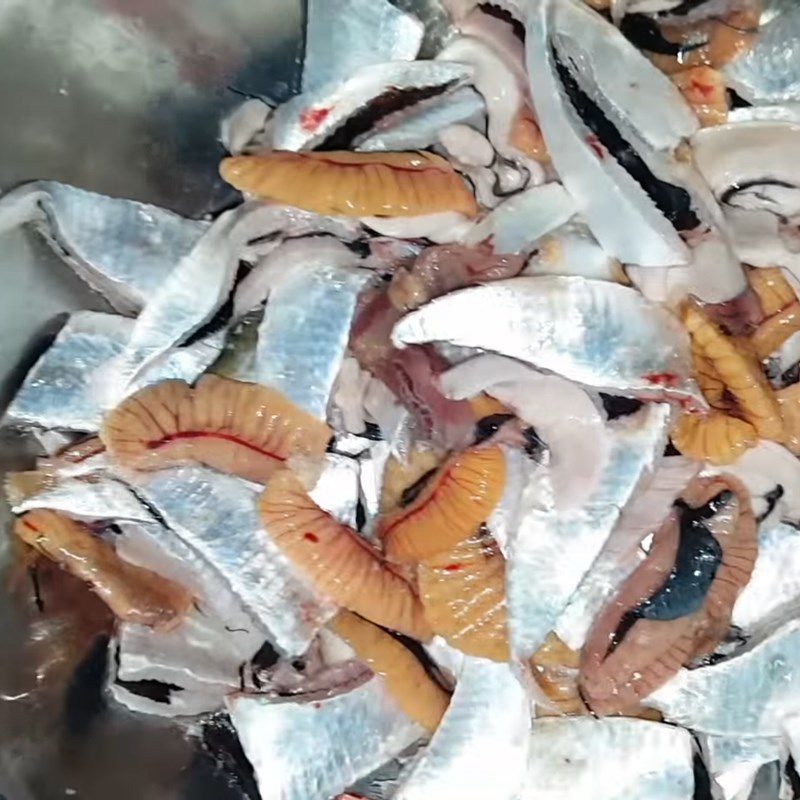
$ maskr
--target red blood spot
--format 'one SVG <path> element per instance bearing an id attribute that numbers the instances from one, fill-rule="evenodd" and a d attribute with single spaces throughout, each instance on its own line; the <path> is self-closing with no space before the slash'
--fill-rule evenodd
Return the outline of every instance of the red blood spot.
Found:
<path id="1" fill-rule="evenodd" d="M 600 160 L 604 160 L 606 152 L 602 144 L 596 135 L 591 135 L 586 138 L 586 142 L 594 152 Z"/>
<path id="2" fill-rule="evenodd" d="M 312 109 L 305 110 L 300 116 L 300 126 L 305 132 L 312 133 L 321 125 L 330 113 L 330 109 L 324 108 Z"/>
<path id="3" fill-rule="evenodd" d="M 315 543 L 319 543 L 319 537 L 311 532 L 306 532 L 303 537 L 306 540 Z"/>
<path id="4" fill-rule="evenodd" d="M 654 385 L 668 387 L 675 387 L 678 383 L 679 379 L 675 374 L 667 372 L 662 373 L 651 373 L 642 376 L 644 380 Z"/>
<path id="5" fill-rule="evenodd" d="M 155 450 L 168 445 L 173 442 L 183 440 L 200 439 L 205 438 L 223 440 L 243 447 L 259 454 L 278 461 L 284 461 L 284 458 L 256 446 L 234 435 L 219 432 L 197 431 L 184 431 L 169 435 L 157 440 L 149 441 L 146 446 L 150 450 Z"/>
<path id="6" fill-rule="evenodd" d="M 463 565 L 456 563 L 454 564 L 450 564 L 445 567 L 445 571 L 451 572 L 455 572 L 461 570 Z"/>
<path id="7" fill-rule="evenodd" d="M 710 85 L 704 84 L 697 80 L 692 80 L 690 84 L 691 89 L 697 92 L 705 98 L 711 97 L 709 96 L 714 92 L 714 87 Z"/>
<path id="8" fill-rule="evenodd" d="M 322 707 L 322 703 L 320 702 L 315 702 L 313 705 L 315 709 L 319 709 Z"/>

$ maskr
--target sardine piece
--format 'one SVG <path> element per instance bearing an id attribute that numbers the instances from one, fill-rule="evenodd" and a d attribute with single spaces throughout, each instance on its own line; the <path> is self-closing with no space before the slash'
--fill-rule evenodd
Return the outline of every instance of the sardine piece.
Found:
<path id="1" fill-rule="evenodd" d="M 461 800 L 516 800 L 525 778 L 531 716 L 528 696 L 509 665 L 476 658 L 466 658 L 447 712 L 428 746 L 411 767 L 395 796 L 396 800 L 440 800 L 445 797 L 457 797 Z"/>
<path id="2" fill-rule="evenodd" d="M 277 390 L 298 407 L 324 421 L 332 389 L 346 351 L 359 292 L 371 278 L 372 273 L 331 265 L 292 270 L 273 290 L 260 327 L 254 366 L 254 374 L 257 382 Z"/>
<path id="3" fill-rule="evenodd" d="M 468 83 L 473 72 L 468 65 L 438 61 L 390 61 L 363 67 L 354 72 L 344 81 L 337 79 L 297 96 L 277 109 L 273 118 L 273 145 L 274 150 L 348 149 L 372 132 L 379 121 L 384 124 L 399 118 L 401 113 L 424 98 L 443 95 Z"/>
<path id="4" fill-rule="evenodd" d="M 700 740 L 704 758 L 710 775 L 722 791 L 722 800 L 739 800 L 746 798 L 753 800 L 750 793 L 760 768 L 765 764 L 785 759 L 784 746 L 779 738 L 734 738 L 711 736 L 703 736 Z"/>
<path id="5" fill-rule="evenodd" d="M 792 621 L 741 654 L 720 663 L 693 670 L 683 670 L 670 681 L 647 699 L 647 704 L 661 711 L 667 720 L 698 731 L 721 736 L 773 737 L 782 736 L 782 721 L 797 714 L 800 706 L 800 622 Z"/>
<path id="6" fill-rule="evenodd" d="M 599 554 L 562 613 L 555 629 L 558 636 L 572 649 L 579 650 L 583 645 L 591 625 L 606 603 L 638 565 L 640 561 L 640 544 L 650 534 L 656 531 L 668 514 L 675 499 L 699 471 L 700 464 L 681 457 L 670 457 L 662 460 L 649 481 L 645 478 L 642 482 L 642 489 L 633 495 Z"/>
<path id="7" fill-rule="evenodd" d="M 137 313 L 208 228 L 208 223 L 184 218 L 158 207 L 129 200 L 113 198 L 51 181 L 37 181 L 22 186 L 4 195 L 0 201 L 0 233 L 25 223 L 33 223 L 50 245 L 93 289 L 101 294 L 121 313 L 132 314 Z"/>
<path id="8" fill-rule="evenodd" d="M 467 123 L 482 123 L 487 108 L 483 99 L 472 87 L 465 86 L 441 98 L 434 98 L 431 104 L 424 102 L 409 110 L 408 114 L 388 125 L 378 125 L 372 133 L 355 148 L 362 152 L 383 151 L 387 152 L 430 148 L 437 141 L 440 133 L 452 125 Z"/>
<path id="9" fill-rule="evenodd" d="M 653 399 L 665 398 L 704 405 L 691 373 L 688 337 L 676 318 L 663 308 L 647 302 L 634 290 L 607 282 L 574 277 L 543 276 L 517 278 L 462 290 L 438 299 L 402 319 L 393 330 L 393 341 L 399 346 L 436 341 L 493 351 L 559 374 L 576 382 L 621 394 Z"/>
<path id="10" fill-rule="evenodd" d="M 276 645 L 290 655 L 303 653 L 316 632 L 335 611 L 330 605 L 319 600 L 296 575 L 271 540 L 261 531 L 256 512 L 258 488 L 239 479 L 202 468 L 177 468 L 139 477 L 141 493 L 162 515 L 170 527 L 200 556 L 213 566 L 258 621 L 265 626 Z"/>
<path id="11" fill-rule="evenodd" d="M 624 507 L 642 481 L 647 480 L 661 458 L 666 441 L 670 417 L 669 406 L 660 404 L 647 406 L 634 414 L 609 423 L 611 449 L 608 463 L 598 487 L 584 505 L 564 512 L 557 511 L 554 504 L 549 467 L 535 469 L 523 494 L 518 527 L 511 537 L 507 567 L 507 591 L 512 652 L 523 661 L 532 656 L 556 623 L 570 598 L 606 542 Z"/>
<path id="12" fill-rule="evenodd" d="M 621 718 L 592 719 L 588 718 L 538 719 L 533 726 L 527 785 L 521 800 L 560 800 L 565 797 L 591 797 L 595 800 L 623 800 L 628 797 L 651 800 L 691 800 L 694 796 L 693 759 L 692 740 L 689 732 L 670 726 L 642 720 Z"/>
<path id="13" fill-rule="evenodd" d="M 425 31 L 424 26 L 416 17 L 400 10 L 386 0 L 310 0 L 308 5 L 305 46 L 306 50 L 302 80 L 303 92 L 309 92 L 334 81 L 344 81 L 358 69 L 389 61 L 412 61 L 418 54 Z"/>
<path id="14" fill-rule="evenodd" d="M 503 254 L 528 253 L 533 250 L 539 239 L 568 221 L 576 212 L 576 206 L 571 198 L 559 183 L 551 183 L 531 188 L 507 199 L 470 230 L 464 240 L 465 244 L 475 246 L 487 240 L 491 243 L 494 252 Z"/>
<path id="15" fill-rule="evenodd" d="M 355 689 L 317 702 L 295 702 L 285 699 L 271 699 L 263 696 L 239 694 L 228 697 L 226 703 L 246 756 L 254 767 L 262 800 L 328 800 L 397 755 L 422 735 L 422 729 L 408 720 L 399 710 L 384 688 L 382 679 L 374 677 Z"/>

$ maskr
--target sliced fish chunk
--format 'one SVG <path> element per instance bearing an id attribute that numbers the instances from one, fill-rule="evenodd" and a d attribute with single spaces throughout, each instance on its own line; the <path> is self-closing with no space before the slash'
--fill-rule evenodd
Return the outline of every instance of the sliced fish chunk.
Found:
<path id="1" fill-rule="evenodd" d="M 351 691 L 315 702 L 296 702 L 286 699 L 274 699 L 264 696 L 240 694 L 230 696 L 225 702 L 247 758 L 254 767 L 262 800 L 328 800 L 397 755 L 422 735 L 422 729 L 403 715 L 388 694 L 381 678 L 373 677 Z"/>
<path id="2" fill-rule="evenodd" d="M 712 736 L 705 736 L 700 738 L 703 755 L 710 774 L 721 790 L 723 800 L 738 800 L 751 797 L 750 793 L 759 770 L 763 765 L 785 759 L 785 748 L 780 738 L 735 738 Z"/>
<path id="3" fill-rule="evenodd" d="M 447 711 L 429 745 L 411 766 L 395 796 L 395 800 L 439 800 L 445 797 L 457 797 L 461 800 L 516 800 L 525 781 L 531 721 L 530 704 L 525 690 L 508 664 L 467 657 L 461 669 L 455 691 Z"/>
<path id="4" fill-rule="evenodd" d="M 309 92 L 333 81 L 344 81 L 358 69 L 389 61 L 411 61 L 417 57 L 424 34 L 424 24 L 414 16 L 399 9 L 386 0 L 310 0 L 307 7 L 306 52 L 303 68 L 302 87 L 304 92 Z"/>
<path id="5" fill-rule="evenodd" d="M 317 598 L 296 575 L 278 549 L 261 530 L 256 511 L 259 488 L 233 477 L 202 468 L 177 468 L 138 477 L 140 492 L 160 513 L 168 524 L 192 550 L 212 565 L 249 611 L 268 631 L 274 644 L 289 655 L 303 653 L 316 632 L 333 614 L 335 609 Z"/>
<path id="6" fill-rule="evenodd" d="M 705 405 L 691 376 L 688 336 L 678 321 L 669 311 L 645 300 L 634 290 L 605 281 L 593 281 L 578 277 L 541 276 L 515 278 L 459 291 L 438 299 L 403 318 L 394 328 L 393 339 L 398 347 L 429 342 L 441 342 L 493 351 L 560 374 L 567 379 L 615 393 L 653 399 L 672 398 L 684 403 Z"/>
<path id="7" fill-rule="evenodd" d="M 143 308 L 152 294 L 208 229 L 208 222 L 187 219 L 164 209 L 130 200 L 113 198 L 52 181 L 37 181 L 22 186 L 2 196 L 0 200 L 0 233 L 25 223 L 32 223 L 59 256 L 67 262 L 83 280 L 103 296 L 121 313 L 134 314 Z"/>
<path id="8" fill-rule="evenodd" d="M 615 718 L 598 719 L 584 718 L 538 719 L 533 726 L 527 784 L 521 800 L 561 800 L 566 797 L 590 797 L 594 800 L 626 800 L 631 797 L 652 800 L 691 800 L 694 796 L 693 757 L 692 739 L 689 732 L 672 726 L 637 719 Z"/>

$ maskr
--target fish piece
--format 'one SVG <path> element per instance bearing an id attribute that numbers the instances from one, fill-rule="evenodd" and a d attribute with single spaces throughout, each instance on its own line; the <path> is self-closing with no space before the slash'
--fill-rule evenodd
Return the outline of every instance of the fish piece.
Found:
<path id="1" fill-rule="evenodd" d="M 112 458 L 124 466 L 138 470 L 151 471 L 198 462 L 262 484 L 291 456 L 321 457 L 332 434 L 327 425 L 295 407 L 275 390 L 206 374 L 194 388 L 180 381 L 167 381 L 138 392 L 109 413 L 104 421 L 101 436 Z"/>
<path id="2" fill-rule="evenodd" d="M 727 121 L 729 109 L 725 82 L 722 74 L 713 68 L 705 66 L 697 66 L 672 74 L 671 79 L 681 91 L 683 95 L 695 111 L 702 127 L 707 127 L 723 124 Z"/>
<path id="3" fill-rule="evenodd" d="M 154 292 L 207 230 L 209 223 L 184 218 L 164 209 L 130 200 L 109 197 L 51 181 L 36 181 L 21 186 L 3 195 L 0 204 L 0 233 L 25 223 L 31 223 L 59 256 L 93 289 L 104 297 L 121 313 L 132 315 L 142 309 Z"/>
<path id="4" fill-rule="evenodd" d="M 637 291 L 615 284 L 576 277 L 541 276 L 517 278 L 463 290 L 438 299 L 402 319 L 394 328 L 393 341 L 399 346 L 435 341 L 494 351 L 559 374 L 563 377 L 618 394 L 626 394 L 649 399 L 671 399 L 691 405 L 696 401 L 697 389 L 689 375 L 689 340 L 677 320 L 667 310 L 645 301 Z M 574 321 L 574 327 L 563 325 L 564 318 Z M 487 318 L 485 312 L 489 308 L 498 310 Z M 482 325 L 473 324 L 476 319 L 482 319 Z"/>
<path id="5" fill-rule="evenodd" d="M 248 611 L 267 631 L 271 642 L 282 652 L 292 656 L 303 653 L 316 633 L 334 613 L 334 607 L 309 589 L 296 575 L 293 568 L 270 538 L 262 532 L 256 508 L 259 489 L 236 478 L 199 467 L 185 467 L 165 470 L 153 475 L 138 474 L 136 486 L 145 500 L 158 510 L 166 523 L 194 553 L 213 569 L 230 588 Z"/>
<path id="6" fill-rule="evenodd" d="M 410 268 L 400 267 L 394 271 L 388 293 L 392 305 L 400 311 L 411 311 L 438 297 L 465 286 L 496 281 L 516 276 L 524 268 L 524 256 L 513 256 L 495 255 L 492 246 L 442 245 L 426 248 Z"/>
<path id="7" fill-rule="evenodd" d="M 275 150 L 294 151 L 307 150 L 346 151 L 373 132 L 378 124 L 385 126 L 425 99 L 441 97 L 467 84 L 473 76 L 469 65 L 440 61 L 390 61 L 358 68 L 344 80 L 335 75 L 322 86 L 294 97 L 276 110 L 272 123 L 272 146 Z"/>
<path id="8" fill-rule="evenodd" d="M 735 800 L 752 797 L 751 792 L 759 769 L 765 764 L 784 759 L 783 749 L 780 739 L 763 738 L 700 736 L 704 760 L 708 767 L 709 774 L 722 791 L 723 800 Z"/>
<path id="9" fill-rule="evenodd" d="M 378 534 L 382 539 L 387 557 L 393 562 L 424 561 L 445 552 L 470 536 L 490 514 L 502 495 L 505 476 L 505 462 L 500 447 L 474 448 L 454 455 L 443 464 L 409 504 L 383 517 L 378 524 Z"/>
<path id="10" fill-rule="evenodd" d="M 302 79 L 303 92 L 310 92 L 333 81 L 344 81 L 359 69 L 389 61 L 412 61 L 418 54 L 424 34 L 424 25 L 416 17 L 393 6 L 386 0 L 365 3 L 354 0 L 311 0 L 307 12 L 305 51 Z"/>
<path id="11" fill-rule="evenodd" d="M 300 410 L 319 420 L 325 420 L 332 389 L 347 348 L 359 293 L 371 277 L 369 272 L 328 264 L 311 265 L 295 263 L 291 272 L 281 278 L 272 292 L 259 331 L 254 363 L 254 377 L 256 382 L 278 392 Z"/>
<path id="12" fill-rule="evenodd" d="M 649 554 L 594 622 L 582 652 L 580 681 L 583 696 L 594 712 L 602 714 L 622 712 L 634 707 L 697 656 L 711 652 L 727 634 L 736 597 L 749 580 L 757 554 L 757 526 L 744 485 L 730 476 L 699 480 L 689 487 L 655 536 Z"/>
<path id="13" fill-rule="evenodd" d="M 642 481 L 642 487 L 624 508 L 618 522 L 590 569 L 584 577 L 559 618 L 555 631 L 568 647 L 578 650 L 583 646 L 592 623 L 606 603 L 639 564 L 641 559 L 640 545 L 648 535 L 657 531 L 669 513 L 676 498 L 697 474 L 700 468 L 698 463 L 682 457 L 663 458 L 649 482 Z"/>
<path id="14" fill-rule="evenodd" d="M 503 254 L 522 253 L 529 254 L 535 247 L 539 239 L 568 221 L 576 212 L 575 203 L 559 183 L 550 183 L 530 188 L 507 199 L 472 228 L 464 240 L 467 245 L 476 246 L 483 242 L 490 243 L 494 252 Z"/>
<path id="15" fill-rule="evenodd" d="M 800 455 L 800 385 L 794 384 L 776 392 L 776 396 L 782 417 L 785 431 L 787 437 L 786 446 L 794 455 Z"/>
<path id="16" fill-rule="evenodd" d="M 800 642 L 800 622 L 794 620 L 770 634 L 752 643 L 739 654 L 715 664 L 693 670 L 682 670 L 670 681 L 648 698 L 647 704 L 662 712 L 667 720 L 708 734 L 731 737 L 778 737 L 783 735 L 782 721 L 797 713 L 799 675 L 796 667 Z M 738 698 L 736 703 L 730 703 L 731 696 Z"/>
<path id="17" fill-rule="evenodd" d="M 474 658 L 467 658 L 461 671 L 453 698 L 441 724 L 427 748 L 411 766 L 395 795 L 397 800 L 436 800 L 443 797 L 458 797 L 464 800 L 483 800 L 490 797 L 496 800 L 510 800 L 516 798 L 524 780 L 530 725 L 529 705 L 525 691 L 509 666 Z"/>
<path id="18" fill-rule="evenodd" d="M 354 153 L 346 151 L 317 153 L 298 153 L 275 151 L 255 156 L 230 157 L 222 161 L 220 175 L 237 189 L 262 198 L 282 202 L 322 214 L 336 214 L 353 217 L 368 217 L 372 215 L 391 217 L 413 217 L 451 211 L 470 217 L 477 216 L 477 207 L 474 198 L 447 161 L 433 154 L 422 152 L 398 153 Z"/>
<path id="19" fill-rule="evenodd" d="M 569 648 L 555 633 L 551 632 L 530 660 L 530 670 L 538 692 L 542 697 L 536 697 L 537 701 L 544 701 L 536 706 L 536 717 L 559 715 L 580 715 L 588 712 L 580 694 L 578 684 L 579 653 Z"/>
<path id="20" fill-rule="evenodd" d="M 673 444 L 681 454 L 698 461 L 707 461 L 715 465 L 726 465 L 735 462 L 747 449 L 755 446 L 759 439 L 757 432 L 752 424 L 732 415 L 717 411 L 712 411 L 705 415 L 684 414 L 680 416 L 670 435 Z"/>
<path id="21" fill-rule="evenodd" d="M 16 522 L 14 530 L 19 539 L 89 584 L 119 619 L 158 628 L 166 629 L 176 626 L 192 604 L 192 595 L 181 586 L 150 571 L 127 564 L 119 559 L 110 545 L 91 534 L 88 528 L 56 512 L 39 509 L 27 513 Z"/>
<path id="22" fill-rule="evenodd" d="M 541 374 L 518 362 L 501 356 L 485 355 L 462 362 L 443 374 L 441 384 L 444 392 L 456 399 L 474 396 L 483 391 L 494 397 L 526 423 L 534 427 L 537 435 L 550 451 L 549 463 L 555 503 L 561 510 L 579 505 L 589 497 L 597 486 L 609 456 L 609 444 L 605 429 L 605 419 L 585 391 L 560 377 Z"/>
<path id="23" fill-rule="evenodd" d="M 530 470 L 518 515 L 519 524 L 513 528 L 507 551 L 507 595 L 512 652 L 520 661 L 527 662 L 554 628 L 565 607 L 603 547 L 617 522 L 621 512 L 639 487 L 654 471 L 663 453 L 670 413 L 668 405 L 659 404 L 645 406 L 633 414 L 608 423 L 611 451 L 601 482 L 591 497 L 582 506 L 561 512 L 555 508 L 547 464 Z"/>
<path id="24" fill-rule="evenodd" d="M 180 717 L 190 717 L 215 711 L 219 709 L 220 700 L 218 692 L 186 691 L 182 687 L 166 684 L 156 684 L 157 699 L 153 699 L 153 684 L 143 684 L 116 679 L 112 669 L 106 688 L 113 699 L 133 712 L 169 718 Z M 113 639 L 110 644 L 110 661 L 113 665 L 113 657 L 116 652 L 116 644 Z"/>
<path id="25" fill-rule="evenodd" d="M 449 695 L 428 675 L 420 662 L 402 643 L 375 625 L 347 611 L 342 611 L 329 624 L 330 629 L 345 641 L 354 651 L 357 658 L 368 666 L 372 672 L 383 679 L 387 691 L 404 714 L 430 733 L 435 732 L 448 707 Z"/>
<path id="26" fill-rule="evenodd" d="M 328 800 L 397 755 L 421 736 L 422 730 L 401 712 L 387 691 L 381 678 L 373 677 L 355 689 L 320 700 L 301 702 L 261 695 L 236 694 L 226 698 L 226 704 L 246 757 L 254 767 L 262 800 Z"/>
<path id="27" fill-rule="evenodd" d="M 357 505 L 359 498 L 359 490 L 360 468 L 359 461 L 354 458 L 333 453 L 326 453 L 321 473 L 309 495 L 312 501 L 337 521 L 350 527 L 356 527 Z"/>
<path id="28" fill-rule="evenodd" d="M 742 98 L 758 106 L 773 103 L 783 104 L 800 98 L 800 74 L 797 62 L 797 35 L 800 28 L 800 11 L 794 3 L 770 3 L 762 16 L 757 39 L 748 50 L 726 66 L 724 71 L 726 79 Z"/>
<path id="29" fill-rule="evenodd" d="M 780 312 L 765 320 L 750 337 L 749 341 L 757 357 L 762 360 L 767 358 L 779 350 L 789 337 L 800 331 L 800 302 L 795 301 Z"/>
<path id="30" fill-rule="evenodd" d="M 521 796 L 525 800 L 555 800 L 568 796 L 590 796 L 599 800 L 621 800 L 632 797 L 654 800 L 691 800 L 694 796 L 693 757 L 692 740 L 689 731 L 650 721 L 619 718 L 615 719 L 567 718 L 538 720 L 533 725 L 526 787 Z"/>
<path id="31" fill-rule="evenodd" d="M 259 501 L 259 515 L 266 534 L 261 538 L 270 540 L 318 592 L 371 621 L 421 640 L 428 639 L 431 633 L 420 602 L 411 586 L 382 559 L 380 553 L 346 526 L 339 524 L 312 501 L 295 475 L 290 470 L 282 470 L 272 477 Z"/>
<path id="32" fill-rule="evenodd" d="M 760 301 L 764 315 L 767 319 L 784 310 L 798 299 L 795 291 L 784 275 L 781 268 L 770 268 L 752 269 L 748 270 L 748 282 Z"/>
<path id="33" fill-rule="evenodd" d="M 497 546 L 485 529 L 480 529 L 476 535 L 458 544 L 451 550 L 420 565 L 417 574 L 420 595 L 427 618 L 436 634 L 443 637 L 449 645 L 468 655 L 507 663 L 509 656 L 505 591 L 505 561 Z"/>
<path id="34" fill-rule="evenodd" d="M 435 100 L 435 104 L 430 106 L 423 102 L 410 109 L 407 114 L 392 123 L 389 127 L 379 124 L 376 130 L 357 145 L 356 150 L 363 152 L 385 152 L 426 149 L 435 144 L 441 132 L 454 125 L 482 123 L 486 113 L 486 105 L 481 95 L 469 86 L 464 86 Z"/>
<path id="35" fill-rule="evenodd" d="M 473 224 L 469 217 L 461 213 L 452 211 L 405 217 L 401 216 L 393 217 L 370 216 L 362 217 L 360 221 L 363 225 L 381 235 L 401 239 L 429 239 L 432 243 L 442 244 L 459 242 L 466 234 Z"/>
<path id="36" fill-rule="evenodd" d="M 242 103 L 221 120 L 219 139 L 227 152 L 237 155 L 247 152 L 252 152 L 263 148 L 269 140 L 269 123 L 273 110 L 272 106 L 260 98 L 251 97 Z"/>

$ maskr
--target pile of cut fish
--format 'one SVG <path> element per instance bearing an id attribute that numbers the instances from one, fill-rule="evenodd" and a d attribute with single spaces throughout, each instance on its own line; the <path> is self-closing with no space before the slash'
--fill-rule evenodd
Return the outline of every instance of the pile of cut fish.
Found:
<path id="1" fill-rule="evenodd" d="M 426 25 L 386 0 L 310 0 L 302 92 L 278 107 L 251 97 L 221 122 L 222 177 L 242 198 L 214 219 L 191 220 L 162 209 L 44 180 L 20 186 L 0 198 L 0 230 L 30 224 L 117 313 L 75 312 L 29 371 L 3 422 L 36 437 L 42 452 L 35 468 L 5 478 L 20 560 L 33 570 L 47 559 L 86 583 L 115 616 L 106 688 L 116 702 L 194 731 L 210 720 L 234 730 L 263 800 L 444 800 L 800 798 L 800 437 L 800 5 L 740 0 L 444 0 L 452 25 L 438 53 L 419 59 Z"/>

